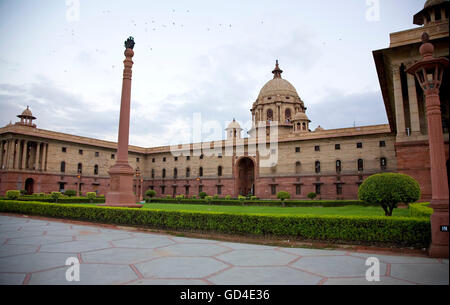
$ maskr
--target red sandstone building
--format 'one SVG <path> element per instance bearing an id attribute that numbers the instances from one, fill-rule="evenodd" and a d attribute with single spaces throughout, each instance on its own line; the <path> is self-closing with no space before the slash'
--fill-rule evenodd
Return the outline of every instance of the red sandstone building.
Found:
<path id="1" fill-rule="evenodd" d="M 190 196 L 203 191 L 210 195 L 231 196 L 254 194 L 261 198 L 275 198 L 278 190 L 290 191 L 292 198 L 305 198 L 309 192 L 315 192 L 323 199 L 356 199 L 358 187 L 366 177 L 379 172 L 401 172 L 412 176 L 420 182 L 423 199 L 431 198 L 431 188 L 427 125 L 423 93 L 414 77 L 406 73 L 407 67 L 421 58 L 419 52 L 421 34 L 426 31 L 435 47 L 435 57 L 449 57 L 448 11 L 450 2 L 441 0 L 428 0 L 423 10 L 414 16 L 414 21 L 419 27 L 391 34 L 390 47 L 373 52 L 389 123 L 385 125 L 366 126 L 329 130 L 319 127 L 312 132 L 309 127 L 310 121 L 306 113 L 307 108 L 294 86 L 282 77 L 282 72 L 277 61 L 273 78 L 265 84 L 251 107 L 253 126 L 247 138 L 241 138 L 242 128 L 233 120 L 226 129 L 226 139 L 205 143 L 194 143 L 181 146 L 175 155 L 169 146 L 148 148 L 129 146 L 129 162 L 136 172 L 134 190 L 137 195 L 141 190 L 154 189 L 159 196 L 183 194 Z M 0 128 L 0 195 L 11 189 L 23 189 L 30 193 L 37 193 L 73 189 L 83 193 L 91 191 L 106 195 L 110 182 L 108 171 L 117 157 L 117 143 L 88 138 L 40 129 L 32 122 L 36 119 L 28 108 L 19 116 L 20 121 Z M 448 71 L 445 71 L 440 93 L 446 157 L 448 161 L 449 98 L 448 93 Z M 279 137 L 274 146 L 266 145 L 267 153 L 275 159 L 263 155 L 255 143 L 263 134 L 268 142 L 275 124 Z"/>

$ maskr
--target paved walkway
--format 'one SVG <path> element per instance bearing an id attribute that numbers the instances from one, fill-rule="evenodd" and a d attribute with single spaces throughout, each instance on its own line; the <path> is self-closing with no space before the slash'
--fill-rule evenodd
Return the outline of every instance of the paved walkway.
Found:
<path id="1" fill-rule="evenodd" d="M 334 250 L 318 250 L 298 248 L 285 248 L 177 237 L 169 235 L 122 230 L 93 225 L 80 225 L 54 220 L 50 221 L 24 217 L 15 217 L 0 215 L 0 284 L 176 284 L 180 285 L 191 284 L 250 284 L 254 285 L 275 284 L 380 284 L 449 284 L 449 271 L 448 260 L 442 260 L 419 257 L 369 254 Z M 378 257 L 380 264 L 380 282 L 367 282 L 365 278 L 366 271 L 369 267 L 365 265 L 366 257 Z M 80 282 L 70 282 L 66 280 L 66 273 L 70 266 L 64 265 L 69 257 L 76 257 L 80 263 Z"/>

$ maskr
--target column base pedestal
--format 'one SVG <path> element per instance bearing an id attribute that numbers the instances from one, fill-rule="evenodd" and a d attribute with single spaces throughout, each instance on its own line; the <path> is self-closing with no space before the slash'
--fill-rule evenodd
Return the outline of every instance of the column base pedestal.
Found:
<path id="1" fill-rule="evenodd" d="M 136 208 L 140 208 L 144 205 L 136 204 L 136 196 L 133 191 L 133 183 L 134 171 L 127 162 L 120 163 L 119 161 L 109 170 L 110 178 L 110 191 L 106 195 L 105 202 L 106 203 L 100 206 L 123 207 Z"/>
<path id="2" fill-rule="evenodd" d="M 448 199 L 432 199 L 430 205 L 430 206 L 434 211 L 431 217 L 431 224 L 432 242 L 429 249 L 429 256 L 435 258 L 449 258 L 449 232 L 441 232 L 441 226 L 449 225 L 449 206 Z"/>

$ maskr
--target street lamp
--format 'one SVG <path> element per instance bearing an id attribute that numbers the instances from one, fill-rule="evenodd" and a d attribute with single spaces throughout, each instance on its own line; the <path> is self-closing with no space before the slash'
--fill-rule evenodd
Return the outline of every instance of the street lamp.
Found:
<path id="1" fill-rule="evenodd" d="M 139 194 L 139 202 L 143 201 L 142 200 L 142 188 L 143 178 L 141 178 L 141 173 L 139 168 L 137 168 L 135 172 L 137 180 L 138 185 L 138 189 L 137 191 Z"/>
<path id="2" fill-rule="evenodd" d="M 448 234 L 442 227 L 448 226 L 449 220 L 449 201 L 448 179 L 446 169 L 445 153 L 442 124 L 439 91 L 442 81 L 443 73 L 449 62 L 448 59 L 441 57 L 437 58 L 433 57 L 434 47 L 429 41 L 429 35 L 426 33 L 422 33 L 422 44 L 419 50 L 423 58 L 408 68 L 407 73 L 415 75 L 425 95 L 426 112 L 428 127 L 428 133 L 431 171 L 432 193 L 432 199 L 429 206 L 435 210 L 431 217 L 432 235 L 432 241 L 429 252 L 430 257 L 449 257 L 449 245 Z"/>

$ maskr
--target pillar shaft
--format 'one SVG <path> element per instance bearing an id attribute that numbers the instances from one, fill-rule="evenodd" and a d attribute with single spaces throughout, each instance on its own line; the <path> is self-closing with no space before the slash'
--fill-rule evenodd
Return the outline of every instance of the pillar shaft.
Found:
<path id="1" fill-rule="evenodd" d="M 23 170 L 27 169 L 27 165 L 28 149 L 28 141 L 26 140 L 25 139 L 22 154 L 22 170 Z"/>
<path id="2" fill-rule="evenodd" d="M 37 141 L 36 146 L 35 157 L 34 170 L 39 170 L 39 166 L 40 162 L 39 163 L 40 155 L 40 144 L 42 143 L 38 142 Z"/>
<path id="3" fill-rule="evenodd" d="M 419 112 L 417 96 L 415 80 L 414 76 L 410 74 L 407 74 L 408 96 L 409 102 L 410 114 L 411 130 L 413 134 L 416 133 L 420 133 L 420 123 Z"/>
<path id="4" fill-rule="evenodd" d="M 392 70 L 393 74 L 393 78 L 395 106 L 396 120 L 397 136 L 404 136 L 405 134 L 405 120 L 404 115 L 403 98 L 401 82 L 400 71 L 399 66 L 394 66 Z"/>

